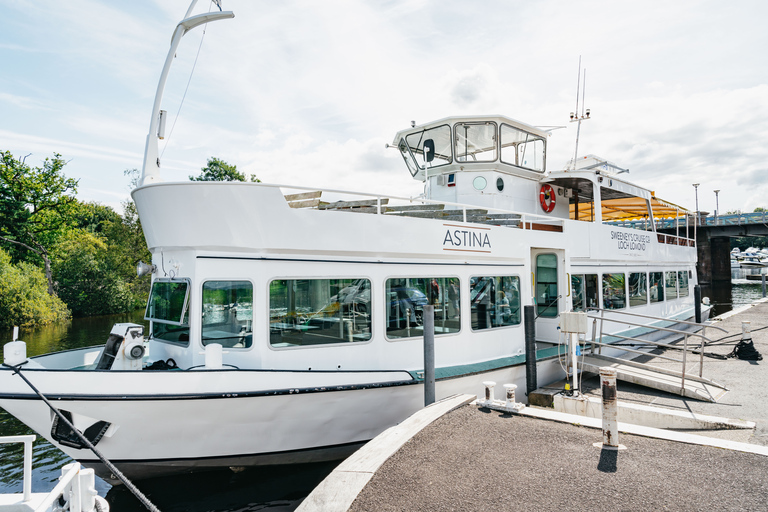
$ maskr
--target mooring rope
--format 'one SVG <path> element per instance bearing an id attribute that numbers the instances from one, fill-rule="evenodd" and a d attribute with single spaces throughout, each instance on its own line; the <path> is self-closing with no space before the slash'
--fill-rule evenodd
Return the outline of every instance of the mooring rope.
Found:
<path id="1" fill-rule="evenodd" d="M 56 409 L 50 402 L 21 372 L 21 363 L 15 366 L 2 363 L 2 366 L 12 369 L 14 373 L 20 376 L 25 382 L 44 402 L 59 419 L 61 421 L 76 434 L 81 441 L 91 450 L 112 473 L 116 477 L 129 489 L 146 508 L 152 512 L 160 512 L 158 508 L 150 502 L 148 498 L 104 456 L 58 409 Z"/>

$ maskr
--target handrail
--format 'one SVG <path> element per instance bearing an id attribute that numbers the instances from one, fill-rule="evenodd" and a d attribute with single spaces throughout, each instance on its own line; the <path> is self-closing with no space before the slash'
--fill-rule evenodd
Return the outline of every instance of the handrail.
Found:
<path id="1" fill-rule="evenodd" d="M 603 346 L 609 347 L 615 345 L 602 342 L 604 332 L 603 329 L 605 321 L 637 327 L 647 328 L 652 330 L 669 332 L 683 335 L 684 339 L 683 347 L 632 337 L 628 337 L 617 334 L 609 335 L 621 339 L 655 345 L 661 347 L 671 348 L 684 351 L 682 360 L 660 355 L 656 357 L 682 363 L 681 387 L 684 392 L 685 384 L 689 336 L 701 338 L 700 349 L 699 377 L 703 378 L 703 358 L 705 342 L 713 343 L 702 333 L 684 331 L 667 327 L 661 327 L 614 318 L 606 318 L 604 313 L 609 312 L 632 317 L 645 318 L 660 321 L 666 321 L 701 327 L 704 334 L 707 328 L 714 328 L 726 333 L 729 331 L 717 326 L 684 320 L 679 320 L 627 312 L 619 310 L 611 310 L 593 307 L 586 311 L 600 311 L 600 315 L 591 315 L 587 312 L 587 316 L 595 321 L 600 320 L 600 342 L 596 340 L 594 328 L 591 349 L 594 354 L 594 345 L 598 345 L 601 354 Z M 621 347 L 624 351 L 647 354 L 647 352 Z"/>
<path id="2" fill-rule="evenodd" d="M 414 203 L 430 204 L 452 206 L 462 210 L 465 218 L 467 209 L 474 210 L 480 208 L 489 212 L 496 212 L 515 215 L 519 215 L 521 228 L 525 229 L 526 220 L 534 219 L 537 222 L 554 225 L 563 225 L 564 221 L 569 220 L 565 218 L 553 217 L 498 208 L 430 199 L 419 197 L 408 197 L 347 190 L 300 186 L 284 184 L 264 183 L 254 183 L 249 185 L 261 187 L 298 190 L 313 191 L 322 190 L 320 191 L 336 194 L 354 195 L 374 198 L 378 200 L 383 199 L 391 199 Z"/>
<path id="3" fill-rule="evenodd" d="M 31 483 L 32 461 L 32 443 L 36 440 L 36 435 L 20 435 L 16 436 L 6 436 L 0 437 L 0 444 L 20 443 L 24 443 L 23 468 L 23 478 L 22 482 L 23 488 L 23 501 L 26 502 L 31 499 Z"/>
<path id="4" fill-rule="evenodd" d="M 712 324 L 696 323 L 698 322 L 691 321 L 672 319 L 635 313 L 630 313 L 625 311 L 592 307 L 588 307 L 587 311 L 601 311 L 614 313 L 643 318 L 645 318 L 662 321 L 671 321 L 671 322 L 717 329 L 725 333 L 729 332 L 722 328 Z M 618 323 L 625 323 L 629 324 L 629 322 L 618 320 L 606 319 L 606 320 Z M 657 328 L 656 327 L 645 324 L 637 324 L 641 326 Z"/>

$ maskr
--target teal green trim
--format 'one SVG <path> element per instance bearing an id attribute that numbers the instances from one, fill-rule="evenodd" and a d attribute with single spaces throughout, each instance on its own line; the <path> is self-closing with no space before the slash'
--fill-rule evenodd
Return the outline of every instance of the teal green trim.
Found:
<path id="1" fill-rule="evenodd" d="M 507 367 L 518 366 L 524 364 L 526 359 L 524 354 L 520 355 L 500 358 L 491 360 L 468 364 L 436 368 L 435 373 L 436 380 L 448 379 L 458 377 L 488 372 Z M 545 349 L 538 350 L 536 354 L 538 360 L 546 359 L 558 355 L 558 346 Z M 420 382 L 423 381 L 422 370 L 408 371 L 414 379 Z"/>
<path id="2" fill-rule="evenodd" d="M 500 358 L 491 360 L 468 364 L 436 368 L 435 373 L 436 380 L 440 380 L 488 372 L 503 368 L 521 365 L 525 363 L 525 355 L 520 355 Z M 653 331 L 653 327 L 668 327 L 675 324 L 675 320 L 684 320 L 692 316 L 691 310 L 687 310 L 669 320 L 663 320 L 651 323 L 648 327 L 635 327 L 619 333 L 628 337 L 636 337 Z M 565 352 L 564 345 L 537 350 L 536 355 L 537 361 L 554 357 Z M 414 370 L 409 372 L 413 379 L 419 382 L 423 381 L 423 370 Z M 611 336 L 603 336 L 604 343 L 613 343 L 625 340 Z M 589 339 L 585 348 L 589 348 Z"/>

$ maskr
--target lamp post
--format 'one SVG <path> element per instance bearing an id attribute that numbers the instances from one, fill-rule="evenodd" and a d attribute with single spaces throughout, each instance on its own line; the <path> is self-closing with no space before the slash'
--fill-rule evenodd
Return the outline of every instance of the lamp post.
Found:
<path id="1" fill-rule="evenodd" d="M 696 215 L 696 224 L 700 226 L 700 217 L 698 203 L 698 196 L 697 192 L 698 186 L 701 184 L 697 183 L 694 183 L 693 185 L 695 189 L 695 195 Z"/>
<path id="2" fill-rule="evenodd" d="M 716 196 L 716 201 L 715 220 L 715 225 L 719 224 L 718 223 L 719 209 L 719 202 L 718 195 L 720 190 L 714 190 L 714 192 Z"/>

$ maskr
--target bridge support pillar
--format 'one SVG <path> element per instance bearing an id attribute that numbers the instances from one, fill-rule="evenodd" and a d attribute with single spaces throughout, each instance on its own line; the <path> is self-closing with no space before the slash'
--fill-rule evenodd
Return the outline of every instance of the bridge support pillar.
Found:
<path id="1" fill-rule="evenodd" d="M 698 253 L 697 274 L 702 290 L 702 295 L 710 298 L 713 303 L 731 303 L 731 295 L 730 238 L 721 236 L 717 237 L 710 236 L 710 231 L 701 229 L 697 233 L 697 245 Z"/>

